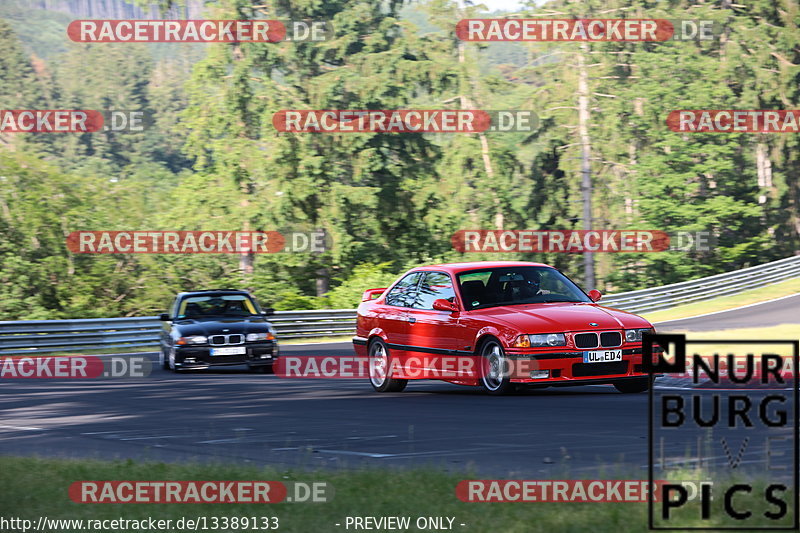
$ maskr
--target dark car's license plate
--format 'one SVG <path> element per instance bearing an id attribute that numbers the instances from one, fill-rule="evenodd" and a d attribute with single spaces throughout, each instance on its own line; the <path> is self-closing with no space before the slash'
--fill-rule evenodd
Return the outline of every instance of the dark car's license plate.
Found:
<path id="1" fill-rule="evenodd" d="M 211 348 L 210 352 L 211 356 L 237 355 L 242 355 L 246 354 L 246 349 L 243 345 L 239 347 L 231 347 Z"/>

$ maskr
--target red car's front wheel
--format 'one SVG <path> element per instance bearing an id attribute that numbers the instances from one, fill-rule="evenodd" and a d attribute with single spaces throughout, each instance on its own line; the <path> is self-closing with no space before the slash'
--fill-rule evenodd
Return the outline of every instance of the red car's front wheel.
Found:
<path id="1" fill-rule="evenodd" d="M 400 392 L 404 390 L 407 384 L 407 380 L 394 378 L 391 375 L 391 361 L 388 346 L 380 339 L 376 339 L 370 343 L 369 352 L 369 361 L 370 381 L 376 392 Z"/>
<path id="2" fill-rule="evenodd" d="M 481 382 L 484 388 L 489 394 L 498 395 L 506 394 L 514 389 L 514 385 L 510 380 L 506 358 L 503 348 L 497 340 L 493 339 L 489 339 L 483 343 L 481 349 L 482 363 Z"/>

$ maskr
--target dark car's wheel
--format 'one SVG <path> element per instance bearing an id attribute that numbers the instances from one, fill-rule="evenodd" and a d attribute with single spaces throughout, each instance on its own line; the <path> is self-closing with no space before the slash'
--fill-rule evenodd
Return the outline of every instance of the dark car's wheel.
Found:
<path id="1" fill-rule="evenodd" d="M 388 348 L 384 342 L 380 339 L 373 340 L 369 347 L 369 362 L 370 382 L 376 392 L 400 392 L 404 390 L 407 385 L 408 380 L 393 378 L 391 376 L 391 361 Z"/>
<path id="2" fill-rule="evenodd" d="M 513 391 L 515 387 L 508 374 L 508 366 L 504 352 L 502 347 L 498 341 L 494 339 L 489 339 L 483 343 L 480 353 L 482 357 L 481 362 L 481 382 L 484 388 L 489 394 L 496 395 L 502 395 Z"/>
<path id="3" fill-rule="evenodd" d="M 179 368 L 177 367 L 175 359 L 176 355 L 174 347 L 171 347 L 168 356 L 168 368 L 174 372 L 179 372 Z"/>
<path id="4" fill-rule="evenodd" d="M 647 392 L 651 385 L 651 381 L 650 377 L 642 377 L 644 378 L 631 379 L 618 381 L 614 383 L 614 387 L 621 393 L 628 393 L 630 394 Z"/>
<path id="5" fill-rule="evenodd" d="M 165 353 L 163 345 L 160 345 L 159 358 L 159 362 L 161 366 L 164 370 L 169 370 L 169 365 L 168 358 Z"/>

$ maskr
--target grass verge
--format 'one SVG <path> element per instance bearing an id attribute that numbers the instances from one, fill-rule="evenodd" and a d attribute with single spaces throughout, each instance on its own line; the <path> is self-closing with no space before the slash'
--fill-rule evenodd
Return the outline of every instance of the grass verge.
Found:
<path id="1" fill-rule="evenodd" d="M 413 523 L 418 517 L 454 517 L 453 530 L 467 532 L 592 532 L 647 531 L 647 505 L 642 503 L 464 503 L 455 498 L 455 486 L 465 475 L 429 470 L 367 470 L 305 473 L 250 466 L 172 464 L 123 461 L 70 460 L 23 457 L 0 457 L 0 513 L 4 518 L 17 517 L 37 521 L 39 517 L 92 520 L 116 519 L 141 520 L 149 518 L 178 520 L 183 517 L 278 517 L 281 531 L 319 533 L 343 531 L 347 516 L 410 516 Z M 335 487 L 335 497 L 327 503 L 231 504 L 77 504 L 69 499 L 67 490 L 71 482 L 85 480 L 238 480 L 327 481 Z M 686 519 L 698 526 L 699 521 L 690 517 Z M 422 531 L 412 526 L 408 531 Z"/>

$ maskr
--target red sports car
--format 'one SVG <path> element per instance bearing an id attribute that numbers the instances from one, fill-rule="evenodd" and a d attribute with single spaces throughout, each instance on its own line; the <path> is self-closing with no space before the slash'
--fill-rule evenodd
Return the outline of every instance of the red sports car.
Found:
<path id="1" fill-rule="evenodd" d="M 648 390 L 651 378 L 642 368 L 642 334 L 654 331 L 652 324 L 643 318 L 627 312 L 599 306 L 600 292 L 594 289 L 587 294 L 559 270 L 544 264 L 524 262 L 471 262 L 417 267 L 402 275 L 391 287 L 366 290 L 358 310 L 357 331 L 353 341 L 357 355 L 368 358 L 371 385 L 379 392 L 398 392 L 404 389 L 409 379 L 438 379 L 462 385 L 483 386 L 490 394 L 503 394 L 515 388 L 517 384 L 556 385 L 612 384 L 622 393 L 638 393 Z"/>

